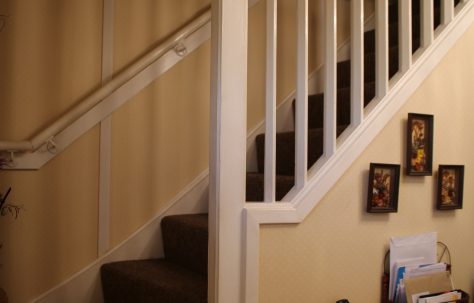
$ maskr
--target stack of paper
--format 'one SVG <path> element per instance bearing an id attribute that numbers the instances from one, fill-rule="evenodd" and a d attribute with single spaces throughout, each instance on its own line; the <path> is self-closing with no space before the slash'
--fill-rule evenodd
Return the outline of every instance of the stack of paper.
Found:
<path id="1" fill-rule="evenodd" d="M 425 303 L 450 302 L 450 300 L 442 301 L 446 298 L 452 298 L 459 294 L 450 292 L 453 288 L 449 272 L 446 269 L 446 264 L 442 263 L 436 263 L 437 236 L 435 232 L 407 237 L 392 237 L 390 243 L 390 266 L 389 299 L 396 303 Z M 434 296 L 431 294 L 439 294 Z"/>
<path id="2" fill-rule="evenodd" d="M 449 291 L 451 292 L 432 294 L 434 295 L 428 295 L 422 296 L 418 299 L 418 303 L 439 303 L 452 302 L 456 302 L 456 300 L 460 300 L 462 297 L 462 293 L 458 291 Z"/>

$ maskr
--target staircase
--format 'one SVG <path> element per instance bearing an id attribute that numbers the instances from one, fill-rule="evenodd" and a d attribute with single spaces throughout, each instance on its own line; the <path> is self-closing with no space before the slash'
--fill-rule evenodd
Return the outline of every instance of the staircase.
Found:
<path id="1" fill-rule="evenodd" d="M 291 189 L 294 185 L 295 161 L 295 131 L 289 132 L 276 133 L 276 198 L 279 202 Z M 308 169 L 323 155 L 323 136 L 324 94 L 317 94 L 308 96 Z M 341 134 L 351 122 L 351 97 L 350 93 L 351 71 L 350 59 L 337 63 L 337 136 Z M 364 33 L 364 107 L 368 105 L 375 96 L 376 63 L 375 40 L 375 29 Z M 256 137 L 258 172 L 247 172 L 246 193 L 246 201 L 263 201 L 264 191 L 264 174 L 265 134 L 261 134 Z M 390 79 L 399 71 L 398 26 L 398 1 L 393 1 L 389 7 L 389 77 Z M 420 46 L 420 1 L 412 1 L 412 48 L 414 54 Z M 434 0 L 434 30 L 441 24 L 441 0 Z M 460 2 L 456 0 L 455 5 Z"/>
<path id="2" fill-rule="evenodd" d="M 137 302 L 188 303 L 207 302 L 207 258 L 208 236 L 208 216 L 204 214 L 182 215 L 165 217 L 161 223 L 165 257 L 160 259 L 125 261 L 106 264 L 101 267 L 101 276 L 105 303 Z M 294 187 L 295 159 L 295 133 L 291 132 L 277 133 L 276 142 L 276 199 L 280 200 Z M 323 155 L 323 94 L 308 96 L 308 169 Z M 351 122 L 350 71 L 350 60 L 337 63 L 337 135 L 341 135 Z M 375 59 L 375 30 L 364 33 L 364 107 L 374 99 L 376 74 Z M 258 172 L 247 172 L 246 193 L 247 201 L 263 201 L 264 171 L 264 150 L 265 134 L 260 134 L 256 139 L 257 148 Z M 389 78 L 393 77 L 399 70 L 398 45 L 398 1 L 391 1 L 389 8 Z M 412 49 L 415 53 L 420 45 L 420 10 L 419 1 L 412 1 Z M 434 29 L 441 23 L 441 0 L 434 0 Z"/>

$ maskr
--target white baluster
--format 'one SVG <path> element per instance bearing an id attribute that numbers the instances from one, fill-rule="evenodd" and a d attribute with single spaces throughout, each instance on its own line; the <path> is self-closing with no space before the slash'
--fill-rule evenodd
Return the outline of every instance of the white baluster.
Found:
<path id="1" fill-rule="evenodd" d="M 364 105 L 364 29 L 364 0 L 352 0 L 351 16 L 351 38 L 352 42 L 351 49 L 351 123 L 353 126 L 357 126 L 362 122 Z"/>
<path id="2" fill-rule="evenodd" d="M 446 25 L 451 22 L 454 17 L 454 0 L 442 0 L 442 4 L 441 23 L 444 25 Z"/>
<path id="3" fill-rule="evenodd" d="M 337 82 L 337 1 L 330 1 L 325 2 L 326 7 L 325 11 L 326 15 L 325 58 L 325 79 L 324 102 L 324 156 L 329 157 L 335 153 L 336 147 L 336 116 L 337 100 L 336 96 Z"/>
<path id="4" fill-rule="evenodd" d="M 389 73 L 388 64 L 388 1 L 376 1 L 376 95 L 377 99 L 381 100 L 386 94 L 388 90 L 388 71 Z"/>
<path id="5" fill-rule="evenodd" d="M 308 0 L 298 0 L 298 11 L 297 15 L 298 23 L 297 27 L 298 31 L 297 46 L 297 68 L 296 101 L 295 142 L 295 185 L 298 190 L 305 186 L 307 179 L 307 144 L 308 122 L 307 112 L 308 102 L 307 103 L 308 95 Z"/>
<path id="6" fill-rule="evenodd" d="M 434 33 L 433 28 L 434 27 L 433 0 L 421 0 L 422 27 L 421 28 L 421 47 L 425 48 L 429 47 L 433 41 L 434 37 Z"/>
<path id="7" fill-rule="evenodd" d="M 276 163 L 276 94 L 277 42 L 277 0 L 267 0 L 267 41 L 266 82 L 266 120 L 265 143 L 265 155 L 264 188 L 264 202 L 275 202 L 275 185 Z"/>
<path id="8" fill-rule="evenodd" d="M 399 24 L 398 28 L 399 42 L 399 55 L 400 61 L 399 68 L 402 73 L 408 71 L 412 64 L 412 10 L 411 1 L 399 1 Z"/>

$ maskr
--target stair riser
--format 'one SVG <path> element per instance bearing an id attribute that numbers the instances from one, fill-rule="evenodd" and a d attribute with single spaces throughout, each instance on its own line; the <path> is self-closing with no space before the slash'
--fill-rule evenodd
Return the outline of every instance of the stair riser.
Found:
<path id="1" fill-rule="evenodd" d="M 207 264 L 208 236 L 207 225 L 197 225 L 194 221 L 190 221 L 195 217 L 177 216 L 170 216 L 163 219 L 161 224 L 165 255 L 166 259 L 204 275 L 207 275 Z M 208 219 L 203 217 L 206 215 L 201 215 L 203 221 Z"/>

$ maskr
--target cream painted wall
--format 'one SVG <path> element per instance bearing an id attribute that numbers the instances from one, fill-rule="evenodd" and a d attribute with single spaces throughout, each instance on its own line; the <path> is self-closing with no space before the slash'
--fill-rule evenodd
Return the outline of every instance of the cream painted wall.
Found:
<path id="1" fill-rule="evenodd" d="M 94 0 L 73 1 L 51 0 L 2 0 L 0 4 L 0 14 L 7 15 L 6 26 L 0 34 L 0 136 L 1 140 L 21 140 L 29 138 L 46 126 L 76 102 L 99 85 L 101 76 L 102 2 Z M 12 186 L 11 200 L 23 206 L 24 210 L 16 221 L 9 217 L 0 217 L 0 243 L 4 244 L 0 252 L 0 286 L 6 289 L 12 302 L 26 302 L 57 284 L 95 260 L 97 249 L 98 144 L 99 140 L 98 129 L 94 128 L 53 161 L 38 171 L 0 172 L 0 192 Z"/>
<path id="2" fill-rule="evenodd" d="M 206 44 L 187 57 L 162 77 L 146 88 L 112 116 L 112 162 L 110 232 L 112 247 L 120 243 L 155 215 L 173 197 L 208 166 L 208 146 L 210 83 L 210 43 Z M 194 18 L 195 15 L 209 4 L 210 0 L 199 0 L 187 1 L 185 6 L 179 1 L 159 0 L 142 0 L 138 1 L 116 0 L 115 7 L 115 24 L 116 22 L 114 57 L 115 70 L 119 70 L 137 57 Z"/>
<path id="3" fill-rule="evenodd" d="M 390 236 L 399 236 L 432 231 L 438 231 L 438 238 L 449 246 L 452 257 L 454 286 L 474 294 L 474 265 L 472 258 L 474 251 L 474 193 L 473 184 L 474 166 L 472 133 L 474 121 L 471 116 L 474 111 L 472 83 L 474 76 L 474 26 L 469 30 L 399 112 L 306 219 L 300 225 L 276 225 L 264 226 L 261 230 L 260 283 L 260 303 L 313 302 L 329 303 L 341 298 L 347 298 L 352 302 L 380 302 L 381 275 L 383 270 L 382 262 Z M 427 113 L 434 114 L 434 175 L 426 177 L 401 176 L 398 213 L 384 214 L 367 214 L 365 210 L 366 204 L 369 162 L 405 164 L 405 127 L 408 112 Z M 436 172 L 439 164 L 465 164 L 464 210 L 438 212 L 434 207 L 436 192 Z"/>

